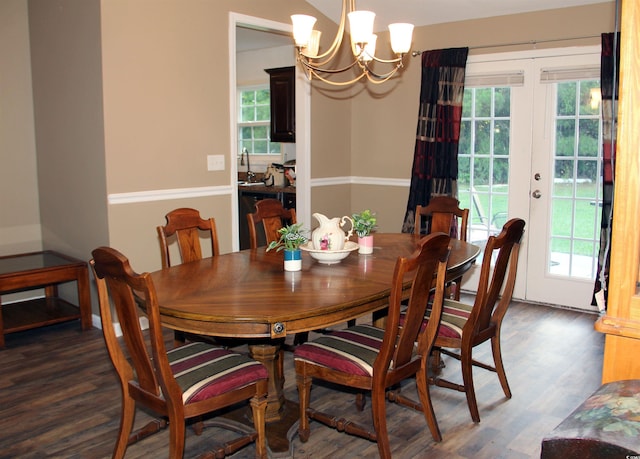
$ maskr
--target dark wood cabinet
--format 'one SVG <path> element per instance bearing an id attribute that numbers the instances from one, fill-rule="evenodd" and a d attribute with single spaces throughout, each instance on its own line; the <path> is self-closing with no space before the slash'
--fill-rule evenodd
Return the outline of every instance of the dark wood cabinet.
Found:
<path id="1" fill-rule="evenodd" d="M 269 69 L 264 70 L 270 75 L 271 113 L 271 141 L 276 142 L 295 143 L 295 67 L 288 67 Z"/>

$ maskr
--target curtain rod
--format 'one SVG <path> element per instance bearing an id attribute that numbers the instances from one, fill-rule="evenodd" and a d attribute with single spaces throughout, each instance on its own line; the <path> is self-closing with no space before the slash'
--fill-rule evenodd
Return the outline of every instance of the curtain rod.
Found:
<path id="1" fill-rule="evenodd" d="M 481 49 L 503 47 L 511 46 L 528 45 L 536 45 L 541 43 L 545 43 L 567 41 L 581 40 L 582 39 L 598 38 L 602 35 L 591 35 L 587 36 L 583 36 L 566 38 L 553 39 L 541 40 L 531 40 L 523 42 L 518 42 L 508 43 L 489 45 L 475 46 L 469 47 L 470 50 L 477 49 Z M 411 56 L 415 57 L 421 55 L 423 51 L 413 51 Z"/>

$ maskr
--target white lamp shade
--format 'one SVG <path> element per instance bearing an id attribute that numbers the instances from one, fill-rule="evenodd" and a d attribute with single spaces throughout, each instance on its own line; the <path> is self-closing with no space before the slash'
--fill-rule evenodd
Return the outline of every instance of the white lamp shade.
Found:
<path id="1" fill-rule="evenodd" d="M 373 25 L 375 17 L 375 13 L 368 11 L 353 11 L 348 14 L 350 27 L 351 39 L 352 43 L 367 43 L 367 42 L 373 33 Z"/>
<path id="2" fill-rule="evenodd" d="M 414 25 L 407 23 L 395 23 L 389 25 L 391 46 L 393 50 L 396 54 L 403 54 L 408 53 L 411 47 Z"/>
<path id="3" fill-rule="evenodd" d="M 297 14 L 291 16 L 292 23 L 293 27 L 293 33 L 294 39 L 296 46 L 303 47 L 307 46 L 310 40 L 312 33 L 313 27 L 316 21 L 316 18 L 308 15 Z"/>

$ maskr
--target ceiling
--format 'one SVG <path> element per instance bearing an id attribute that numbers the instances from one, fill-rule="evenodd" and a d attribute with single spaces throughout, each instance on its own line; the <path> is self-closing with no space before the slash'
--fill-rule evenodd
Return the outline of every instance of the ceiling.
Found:
<path id="1" fill-rule="evenodd" d="M 388 24 L 396 22 L 410 22 L 416 26 L 420 26 L 511 14 L 600 3 L 615 0 L 359 0 L 355 3 L 357 8 L 363 10 L 367 9 L 376 12 L 376 17 L 374 27 L 376 32 L 387 29 Z M 237 51 L 244 51 L 293 44 L 290 36 L 263 32 L 242 28 L 237 29 Z M 342 4 L 341 0 L 305 0 L 312 6 L 337 23 L 340 19 Z"/>
<path id="2" fill-rule="evenodd" d="M 373 10 L 376 14 L 374 27 L 376 32 L 386 30 L 388 24 L 396 22 L 407 22 L 420 26 L 497 16 L 543 10 L 607 2 L 608 0 L 359 0 L 355 3 L 358 10 Z M 310 4 L 337 23 L 340 19 L 342 4 L 341 0 L 305 0 Z"/>

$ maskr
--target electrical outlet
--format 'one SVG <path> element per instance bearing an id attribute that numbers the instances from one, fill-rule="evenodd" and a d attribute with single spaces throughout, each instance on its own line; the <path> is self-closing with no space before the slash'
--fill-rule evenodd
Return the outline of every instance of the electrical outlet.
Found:
<path id="1" fill-rule="evenodd" d="M 207 170 L 212 171 L 225 170 L 225 160 L 223 155 L 207 155 Z"/>

